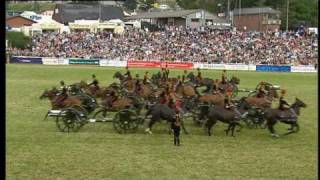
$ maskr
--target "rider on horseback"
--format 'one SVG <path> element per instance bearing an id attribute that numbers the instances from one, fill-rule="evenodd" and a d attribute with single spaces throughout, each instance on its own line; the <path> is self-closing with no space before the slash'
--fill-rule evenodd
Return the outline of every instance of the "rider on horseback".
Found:
<path id="1" fill-rule="evenodd" d="M 135 93 L 138 94 L 139 94 L 139 93 L 141 89 L 141 85 L 139 77 L 139 74 L 136 74 L 136 80 L 137 78 L 135 85 Z"/>
<path id="2" fill-rule="evenodd" d="M 227 88 L 226 90 L 226 94 L 224 102 L 225 102 L 224 105 L 225 103 L 225 108 L 229 110 L 230 110 L 233 105 L 231 102 L 232 90 L 232 88 Z"/>
<path id="3" fill-rule="evenodd" d="M 226 84 L 227 83 L 226 70 L 223 70 L 222 76 L 221 79 L 221 84 Z"/>
<path id="4" fill-rule="evenodd" d="M 117 97 L 116 91 L 112 91 L 110 94 L 110 98 L 111 97 L 109 102 L 108 100 L 108 106 L 111 108 L 112 107 L 114 102 L 117 100 L 118 100 L 118 95 Z"/>
<path id="5" fill-rule="evenodd" d="M 94 85 L 95 89 L 96 90 L 100 89 L 98 85 L 99 83 L 97 79 L 96 78 L 95 74 L 93 74 L 92 77 L 92 81 L 89 85 L 88 83 L 89 86 Z"/>
<path id="6" fill-rule="evenodd" d="M 60 86 L 61 90 L 61 91 L 58 95 L 59 98 L 58 98 L 56 103 L 60 106 L 63 106 L 63 101 L 68 98 L 67 90 L 68 90 L 64 83 L 64 81 L 60 81 L 61 87 Z"/>
<path id="7" fill-rule="evenodd" d="M 197 68 L 198 73 L 197 76 L 197 86 L 199 86 L 202 79 L 202 76 L 199 68 Z"/>
<path id="8" fill-rule="evenodd" d="M 186 80 L 187 74 L 187 70 L 184 70 L 184 74 L 182 76 L 182 82 L 183 84 Z"/>
<path id="9" fill-rule="evenodd" d="M 284 113 L 286 112 L 284 111 L 289 109 L 291 112 L 292 113 L 291 118 L 296 118 L 297 116 L 297 115 L 287 102 L 287 101 L 284 100 L 284 96 L 286 92 L 284 89 L 282 91 L 281 89 L 281 94 L 279 100 L 279 105 L 278 109 L 281 110 L 281 118 L 285 117 Z M 285 107 L 286 106 L 288 107 Z"/>
<path id="10" fill-rule="evenodd" d="M 284 100 L 284 96 L 286 92 L 284 89 L 282 90 L 281 91 L 281 95 L 279 101 L 279 105 L 278 109 L 282 111 L 286 110 L 287 108 L 284 107 L 287 106 L 289 107 L 290 105 Z"/>
<path id="11" fill-rule="evenodd" d="M 60 82 L 60 91 L 63 92 L 64 90 L 67 91 L 67 87 L 62 79 Z"/>
<path id="12" fill-rule="evenodd" d="M 145 84 L 149 83 L 148 72 L 149 71 L 146 71 L 144 76 L 143 83 L 144 84 Z"/>
<path id="13" fill-rule="evenodd" d="M 174 91 L 173 89 L 174 93 L 176 91 L 178 86 L 182 85 L 182 81 L 180 76 L 176 77 L 178 78 L 176 85 L 174 87 Z"/>
<path id="14" fill-rule="evenodd" d="M 128 66 L 126 66 L 126 70 L 127 70 L 125 74 L 123 75 L 127 77 L 127 80 L 131 80 L 132 79 L 131 75 L 131 71 L 130 73 Z"/>
<path id="15" fill-rule="evenodd" d="M 267 93 L 265 91 L 265 86 L 263 85 L 261 85 L 258 90 L 257 96 L 255 97 L 260 98 L 261 98 L 265 97 Z"/>
<path id="16" fill-rule="evenodd" d="M 212 93 L 214 94 L 218 94 L 219 92 L 219 85 L 218 87 L 219 83 L 219 80 L 217 79 L 213 82 Z"/>

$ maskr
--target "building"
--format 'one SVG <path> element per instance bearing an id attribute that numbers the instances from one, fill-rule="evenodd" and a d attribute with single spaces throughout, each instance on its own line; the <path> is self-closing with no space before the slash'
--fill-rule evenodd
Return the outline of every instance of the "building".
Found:
<path id="1" fill-rule="evenodd" d="M 204 10 L 199 9 L 195 9 L 193 10 L 181 10 L 169 11 L 153 12 L 143 13 L 128 17 L 125 18 L 125 20 L 150 20 L 151 23 L 160 26 L 166 26 L 164 25 L 180 27 L 181 26 L 187 28 L 198 28 L 206 26 L 209 26 L 217 28 L 224 28 L 230 26 L 225 19 L 220 18 Z"/>
<path id="2" fill-rule="evenodd" d="M 6 20 L 6 25 L 11 27 L 14 28 L 20 28 L 24 26 L 30 26 L 35 23 L 36 23 L 36 21 L 20 16 L 10 16 L 12 17 L 7 17 Z"/>
<path id="3" fill-rule="evenodd" d="M 52 17 L 56 21 L 66 25 L 70 22 L 74 22 L 76 20 L 100 20 L 105 21 L 113 19 L 119 19 L 123 20 L 124 16 L 123 10 L 121 8 L 113 6 L 100 5 L 100 4 L 95 5 L 79 4 L 57 4 Z"/>
<path id="4" fill-rule="evenodd" d="M 281 12 L 273 9 L 269 7 L 265 7 L 261 8 L 248 8 L 236 9 L 232 12 L 231 13 L 233 21 L 233 26 L 237 28 L 237 30 L 250 31 L 262 31 L 275 30 L 279 30 L 281 24 L 280 15 Z"/>

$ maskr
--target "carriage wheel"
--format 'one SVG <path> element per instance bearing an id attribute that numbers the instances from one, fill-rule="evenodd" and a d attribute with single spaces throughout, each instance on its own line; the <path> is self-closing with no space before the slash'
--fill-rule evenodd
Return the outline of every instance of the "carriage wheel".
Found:
<path id="1" fill-rule="evenodd" d="M 77 110 L 76 110 L 72 108 L 68 108 L 66 109 L 62 109 L 58 116 L 56 118 L 56 125 L 58 129 L 62 132 L 75 132 L 79 130 L 83 125 L 81 122 L 81 117 Z"/>
<path id="2" fill-rule="evenodd" d="M 114 129 L 119 133 L 121 134 L 125 133 L 136 132 L 139 124 L 140 122 L 140 120 L 137 115 L 134 111 L 127 109 L 125 109 L 120 111 L 114 116 L 113 123 Z"/>
<path id="3" fill-rule="evenodd" d="M 82 126 L 88 122 L 87 120 L 88 118 L 88 114 L 89 114 L 87 110 L 82 106 L 75 105 L 70 108 L 72 108 L 76 111 L 77 111 L 80 116 L 80 120 L 81 126 Z"/>
<path id="4" fill-rule="evenodd" d="M 101 121 L 104 122 L 111 121 L 107 119 L 107 111 L 106 109 L 102 109 L 98 111 L 94 114 L 93 119 L 96 119 L 96 121 L 101 122 Z"/>

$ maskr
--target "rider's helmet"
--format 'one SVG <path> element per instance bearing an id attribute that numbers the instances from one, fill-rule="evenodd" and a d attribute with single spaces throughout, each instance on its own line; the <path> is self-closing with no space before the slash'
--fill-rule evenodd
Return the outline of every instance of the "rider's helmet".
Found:
<path id="1" fill-rule="evenodd" d="M 95 74 L 92 74 L 92 78 L 96 78 Z"/>
<path id="2" fill-rule="evenodd" d="M 64 86 L 65 84 L 63 80 L 61 80 L 60 83 L 60 85 Z"/>

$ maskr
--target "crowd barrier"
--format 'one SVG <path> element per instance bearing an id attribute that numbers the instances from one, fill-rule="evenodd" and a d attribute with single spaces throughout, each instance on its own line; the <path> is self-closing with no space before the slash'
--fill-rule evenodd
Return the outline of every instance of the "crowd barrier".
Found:
<path id="1" fill-rule="evenodd" d="M 33 64 L 56 65 L 93 65 L 105 67 L 125 67 L 127 66 L 133 68 L 137 67 L 142 68 L 160 68 L 165 67 L 175 69 L 207 69 L 224 70 L 222 69 L 231 70 L 253 71 L 272 72 L 317 72 L 317 69 L 313 66 L 288 66 L 266 65 L 256 65 L 248 64 L 250 65 L 242 64 L 212 64 L 202 63 L 180 62 L 158 61 L 136 61 L 138 60 L 123 61 L 111 59 L 94 59 L 72 58 L 65 59 L 65 58 L 40 57 L 14 56 L 10 58 L 10 63 L 26 63 Z"/>

